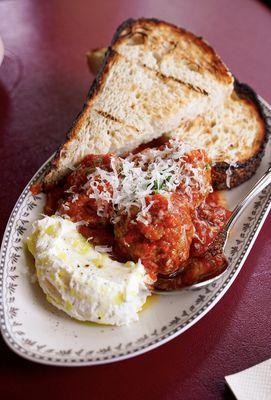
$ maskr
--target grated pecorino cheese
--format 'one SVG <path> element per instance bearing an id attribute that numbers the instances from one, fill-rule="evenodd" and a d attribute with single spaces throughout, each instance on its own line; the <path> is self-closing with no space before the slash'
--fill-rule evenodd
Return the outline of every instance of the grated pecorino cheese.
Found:
<path id="1" fill-rule="evenodd" d="M 115 156 L 111 156 L 111 171 L 99 167 L 92 173 L 88 175 L 88 180 L 84 187 L 87 191 L 89 197 L 95 199 L 97 206 L 97 214 L 100 216 L 106 216 L 109 202 L 113 207 L 114 211 L 112 219 L 113 223 L 118 221 L 118 215 L 125 212 L 129 215 L 132 207 L 136 207 L 139 211 L 137 215 L 137 220 L 148 223 L 147 214 L 154 202 L 146 203 L 146 198 L 155 193 L 159 193 L 165 196 L 176 191 L 181 184 L 182 189 L 187 196 L 191 196 L 191 187 L 202 193 L 208 193 L 212 191 L 211 183 L 206 179 L 206 173 L 205 164 L 201 169 L 195 166 L 191 163 L 187 162 L 187 154 L 195 149 L 193 146 L 176 140 L 170 140 L 167 144 L 160 148 L 155 148 L 147 149 L 137 154 L 130 154 L 127 158 L 122 158 Z"/>

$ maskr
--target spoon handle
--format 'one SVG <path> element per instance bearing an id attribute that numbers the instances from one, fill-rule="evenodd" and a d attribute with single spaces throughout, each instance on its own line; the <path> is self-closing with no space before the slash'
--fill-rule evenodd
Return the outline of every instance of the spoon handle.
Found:
<path id="1" fill-rule="evenodd" d="M 266 172 L 255 184 L 241 201 L 237 205 L 234 209 L 227 223 L 224 228 L 226 232 L 229 231 L 235 222 L 247 206 L 257 194 L 259 194 L 267 185 L 271 183 L 271 167 L 269 167 L 269 168 Z"/>

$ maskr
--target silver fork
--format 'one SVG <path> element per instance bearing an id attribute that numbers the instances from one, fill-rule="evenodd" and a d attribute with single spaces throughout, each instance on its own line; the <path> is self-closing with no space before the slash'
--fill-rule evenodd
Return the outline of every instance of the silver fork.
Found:
<path id="1" fill-rule="evenodd" d="M 242 201 L 237 204 L 232 213 L 231 216 L 223 228 L 220 234 L 224 236 L 223 239 L 224 239 L 223 252 L 224 252 L 231 229 L 239 217 L 247 206 L 254 198 L 258 194 L 268 185 L 271 183 L 271 167 L 266 171 L 266 172 L 254 185 L 242 200 Z M 215 282 L 223 277 L 227 272 L 230 266 L 230 263 L 227 268 L 220 274 L 216 276 L 201 282 L 195 283 L 191 285 L 182 287 L 180 289 L 170 290 L 169 291 L 156 289 L 152 291 L 153 293 L 166 295 L 175 294 L 178 292 L 185 290 L 192 290 L 202 288 Z"/>

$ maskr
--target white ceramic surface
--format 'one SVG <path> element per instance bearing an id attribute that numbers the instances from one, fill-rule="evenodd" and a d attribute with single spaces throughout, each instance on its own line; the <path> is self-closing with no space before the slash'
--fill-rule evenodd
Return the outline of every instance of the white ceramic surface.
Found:
<path id="1" fill-rule="evenodd" d="M 140 314 L 140 321 L 125 327 L 113 327 L 77 322 L 56 309 L 47 302 L 43 293 L 37 283 L 30 282 L 34 271 L 32 258 L 26 250 L 24 242 L 33 221 L 39 217 L 43 207 L 44 195 L 34 196 L 29 192 L 29 185 L 42 174 L 48 162 L 37 172 L 18 200 L 10 217 L 3 240 L 1 252 L 0 287 L 0 318 L 2 335 L 8 346 L 18 354 L 30 360 L 46 364 L 71 366 L 72 365 L 92 365 L 112 362 L 138 355 L 163 344 L 182 333 L 198 321 L 220 300 L 237 277 L 271 207 L 271 188 L 266 188 L 255 200 L 240 219 L 228 244 L 227 249 L 231 264 L 226 276 L 215 284 L 197 291 L 187 291 L 171 296 L 156 296 Z M 231 209 L 265 171 L 270 163 L 271 142 L 269 140 L 264 158 L 255 176 L 247 182 L 225 194 L 228 205 Z M 266 113 L 270 116 L 271 108 L 265 104 Z"/>

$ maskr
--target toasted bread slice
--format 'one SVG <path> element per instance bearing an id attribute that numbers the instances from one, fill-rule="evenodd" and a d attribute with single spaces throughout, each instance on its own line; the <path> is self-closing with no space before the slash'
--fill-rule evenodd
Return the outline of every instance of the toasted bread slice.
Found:
<path id="1" fill-rule="evenodd" d="M 217 189 L 228 189 L 237 186 L 251 177 L 256 170 L 260 162 L 263 155 L 265 146 L 270 128 L 268 126 L 263 110 L 253 90 L 248 86 L 235 81 L 234 90 L 229 98 L 221 109 L 211 111 L 192 120 L 183 121 L 178 128 L 165 134 L 173 139 L 177 137 L 193 145 L 200 146 L 206 150 L 212 161 L 212 170 L 213 186 Z M 106 49 L 98 49 L 88 54 L 88 63 L 90 70 L 94 73 L 97 71 L 94 69 L 101 65 Z"/>
<path id="2" fill-rule="evenodd" d="M 193 120 L 184 122 L 176 129 L 167 134 L 168 137 L 180 138 L 184 141 L 205 149 L 212 161 L 212 177 L 214 189 L 227 189 L 237 186 L 251 177 L 255 172 L 262 158 L 269 131 L 268 125 L 261 106 L 255 94 L 251 88 L 245 84 L 241 84 L 236 81 L 234 90 L 231 97 L 226 101 L 223 108 L 219 111 L 210 111 L 203 116 L 200 116 Z"/>
<path id="3" fill-rule="evenodd" d="M 114 152 L 118 154 L 135 149 L 139 144 L 147 142 L 179 127 L 184 120 L 194 119 L 201 114 L 222 105 L 232 92 L 233 77 L 211 47 L 201 39 L 186 31 L 169 24 L 157 20 L 141 19 L 127 21 L 119 27 L 108 50 L 102 67 L 90 90 L 86 104 L 71 130 L 66 141 L 54 159 L 50 169 L 44 179 L 44 188 L 47 189 L 53 186 L 89 153 L 101 153 Z"/>

